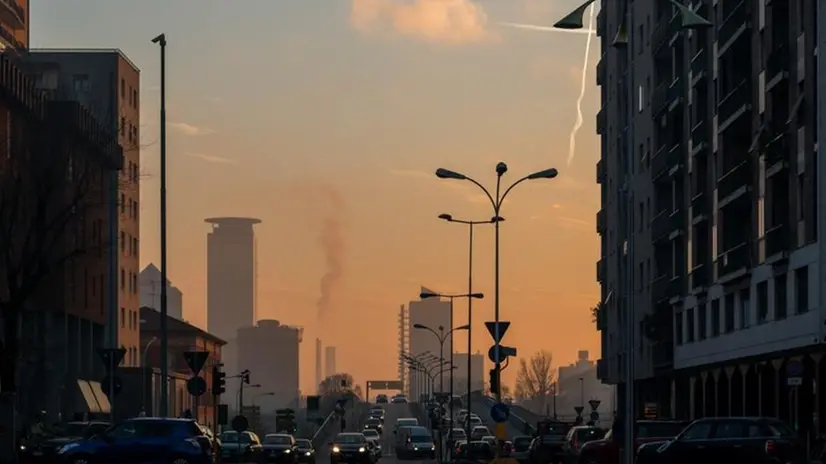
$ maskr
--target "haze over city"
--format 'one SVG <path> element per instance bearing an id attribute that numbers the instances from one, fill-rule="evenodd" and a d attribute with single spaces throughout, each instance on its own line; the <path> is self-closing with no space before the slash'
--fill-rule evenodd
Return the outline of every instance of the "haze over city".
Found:
<path id="1" fill-rule="evenodd" d="M 577 2 L 421 0 L 405 6 L 388 1 L 245 1 L 242 6 L 218 1 L 34 1 L 31 46 L 94 48 L 114 43 L 141 67 L 142 181 L 141 267 L 158 260 L 158 58 L 147 38 L 157 31 L 168 31 L 170 280 L 184 292 L 184 319 L 205 326 L 205 218 L 215 216 L 257 216 L 258 316 L 305 327 L 301 364 L 311 367 L 322 278 L 329 269 L 320 237 L 329 219 L 340 223 L 339 273 L 328 283 L 329 305 L 323 312 L 325 342 L 338 347 L 340 370 L 352 373 L 358 381 L 395 376 L 396 319 L 398 306 L 417 297 L 421 285 L 450 293 L 466 287 L 466 233 L 435 218 L 441 212 L 479 220 L 490 216 L 490 208 L 471 186 L 437 180 L 432 174 L 438 166 L 459 170 L 488 183 L 494 179 L 494 165 L 506 160 L 514 177 L 551 166 L 561 169 L 557 179 L 523 187 L 508 200 L 502 230 L 502 317 L 513 322 L 507 339 L 526 355 L 543 348 L 553 351 L 556 365 L 573 360 L 579 347 L 598 351 L 589 309 L 599 301 L 594 264 L 599 256 L 594 220 L 599 200 L 593 167 L 599 155 L 593 117 L 599 103 L 593 76 L 589 76 L 583 105 L 584 125 L 578 134 L 576 159 L 567 167 L 568 135 L 575 120 L 575 97 L 579 92 L 585 35 L 535 32 L 502 27 L 499 22 L 549 24 Z M 492 232 L 480 228 L 476 248 L 476 283 L 490 297 L 477 303 L 474 325 L 492 317 Z M 313 371 L 305 367 L 300 374 L 302 390 L 313 390 Z M 489 334 L 477 329 L 473 348 L 487 350 Z M 325 192 L 335 192 L 341 204 L 330 204 Z M 98 18 L 124 18 L 88 22 L 91 12 Z M 457 322 L 464 320 L 464 311 L 457 310 Z"/>

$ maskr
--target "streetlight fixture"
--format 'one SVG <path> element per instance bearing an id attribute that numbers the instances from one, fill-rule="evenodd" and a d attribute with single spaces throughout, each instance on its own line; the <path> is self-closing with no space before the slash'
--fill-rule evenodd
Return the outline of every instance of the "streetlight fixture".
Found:
<path id="1" fill-rule="evenodd" d="M 500 213 L 504 201 L 513 188 L 527 180 L 552 179 L 558 176 L 558 169 L 552 168 L 534 172 L 519 179 L 502 191 L 501 181 L 503 176 L 508 170 L 507 164 L 503 162 L 498 162 L 495 168 L 497 176 L 494 195 L 478 181 L 461 173 L 442 168 L 436 170 L 435 175 L 441 179 L 465 180 L 471 182 L 482 190 L 492 205 L 494 214 L 492 220 L 495 227 L 495 269 L 494 312 L 495 332 L 494 355 L 497 360 L 495 367 L 497 375 L 497 379 L 501 377 L 501 364 L 499 360 L 500 338 L 499 328 L 500 316 L 500 280 L 499 276 L 500 266 L 500 223 L 504 221 Z M 497 402 L 501 402 L 501 389 L 497 387 L 495 395 Z"/>
<path id="2" fill-rule="evenodd" d="M 167 165 L 166 142 L 166 42 L 165 34 L 161 34 L 152 39 L 152 43 L 159 45 L 160 50 L 160 160 L 160 273 L 161 291 L 160 295 L 161 317 L 160 323 L 161 341 L 161 378 L 168 379 L 168 301 L 167 288 L 168 284 L 167 269 Z M 164 380 L 161 384 L 161 398 L 160 417 L 168 417 L 168 382 Z"/>
<path id="3" fill-rule="evenodd" d="M 472 269 L 473 235 L 473 226 L 476 224 L 484 224 L 493 223 L 495 218 L 488 221 L 473 221 L 455 220 L 450 214 L 442 214 L 438 217 L 449 222 L 455 222 L 469 225 L 470 235 L 469 274 L 468 293 L 464 294 L 444 294 L 429 292 L 423 292 L 419 295 L 422 300 L 435 297 L 442 298 L 448 298 L 450 302 L 450 322 L 452 326 L 454 320 L 453 311 L 453 303 L 455 298 L 466 298 L 468 302 L 467 347 L 467 372 L 468 398 L 470 398 L 471 392 L 471 361 L 472 353 L 471 349 L 472 331 L 472 299 L 484 299 L 484 293 L 472 293 Z M 450 406 L 451 418 L 453 414 L 453 401 L 454 387 L 453 370 L 449 372 L 450 394 Z M 454 362 L 453 334 L 450 335 L 450 362 Z"/>
<path id="4" fill-rule="evenodd" d="M 445 363 L 444 356 L 444 345 L 448 337 L 452 338 L 452 334 L 456 331 L 461 330 L 470 330 L 470 325 L 468 324 L 450 329 L 446 333 L 444 326 L 439 326 L 437 331 L 427 326 L 420 324 L 414 324 L 414 329 L 426 330 L 434 334 L 439 341 L 440 349 L 439 361 L 443 364 Z M 444 393 L 443 376 L 443 372 L 440 372 L 440 393 Z M 420 295 L 431 295 L 428 293 L 423 293 Z M 451 354 L 451 365 L 452 363 L 452 352 Z M 451 300 L 451 309 L 452 307 L 452 298 Z M 451 372 L 451 380 L 452 378 L 452 370 Z M 451 317 L 452 315 L 452 308 L 451 310 Z M 450 399 L 452 403 L 452 397 Z"/>
<path id="5" fill-rule="evenodd" d="M 146 392 L 147 388 L 146 383 L 147 358 L 149 349 L 154 342 L 158 341 L 158 337 L 152 337 L 144 348 L 142 357 L 141 378 L 141 409 L 140 413 L 145 416 L 146 412 Z"/>
<path id="6" fill-rule="evenodd" d="M 634 336 L 635 326 L 634 317 L 628 316 L 625 328 L 626 348 L 625 397 L 623 459 L 626 464 L 634 462 L 634 386 L 635 378 L 634 363 L 635 349 Z M 633 273 L 634 243 L 632 208 L 626 208 L 625 226 L 627 247 L 626 252 L 624 292 L 626 307 L 633 308 L 632 300 L 634 287 Z M 680 29 L 705 29 L 713 24 L 695 12 L 689 7 L 676 0 L 667 0 L 675 7 L 680 18 Z M 583 4 L 554 24 L 555 28 L 570 30 L 584 28 L 583 20 L 585 12 L 596 0 L 587 0 Z M 627 32 L 633 31 L 632 14 L 626 10 L 625 19 L 621 24 L 612 43 L 612 47 L 633 50 L 634 35 Z M 634 205 L 634 196 L 627 177 L 623 187 L 624 194 L 623 204 Z M 631 66 L 627 88 L 629 102 L 635 99 L 634 70 Z M 626 141 L 628 153 L 633 153 L 635 144 L 633 135 L 634 131 L 630 130 Z M 633 127 L 634 113 L 634 105 L 628 104 L 626 109 L 629 127 Z M 626 176 L 633 172 L 632 157 L 627 157 Z M 627 61 L 631 63 L 631 54 L 627 52 Z"/>

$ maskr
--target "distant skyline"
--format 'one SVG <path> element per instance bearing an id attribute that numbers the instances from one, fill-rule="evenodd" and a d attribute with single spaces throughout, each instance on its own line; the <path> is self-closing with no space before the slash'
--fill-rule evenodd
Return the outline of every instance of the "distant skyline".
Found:
<path id="1" fill-rule="evenodd" d="M 513 192 L 503 210 L 502 241 L 502 318 L 513 322 L 506 338 L 525 357 L 542 348 L 553 351 L 557 366 L 573 360 L 578 349 L 598 350 L 599 340 L 588 309 L 600 300 L 594 269 L 600 253 L 594 218 L 600 204 L 594 169 L 600 150 L 594 126 L 599 97 L 593 78 L 588 79 L 575 159 L 567 167 L 568 135 L 574 122 L 586 35 L 519 30 L 499 23 L 548 25 L 580 4 L 578 0 L 515 0 L 508 2 L 457 0 L 360 0 L 329 2 L 247 0 L 241 4 L 216 0 L 136 1 L 40 0 L 31 5 L 32 47 L 121 48 L 141 69 L 142 164 L 141 221 L 141 266 L 158 261 L 158 49 L 149 39 L 164 31 L 168 39 L 169 277 L 186 295 L 184 318 L 199 326 L 206 326 L 206 216 L 259 216 L 257 317 L 305 327 L 305 341 L 319 337 L 322 324 L 333 329 L 323 336 L 325 344 L 337 346 L 338 370 L 352 373 L 357 381 L 396 378 L 396 318 L 399 304 L 416 298 L 421 284 L 443 292 L 464 291 L 467 284 L 467 230 L 435 219 L 440 212 L 473 219 L 489 218 L 491 212 L 479 192 L 466 183 L 436 180 L 432 173 L 440 166 L 464 172 L 489 186 L 495 180 L 493 166 L 501 159 L 511 166 L 506 180 L 551 166 L 561 170 L 558 179 L 526 183 Z M 492 230 L 478 228 L 474 280 L 487 297 L 474 305 L 474 349 L 484 352 L 491 341 L 482 324 L 493 316 Z M 326 312 L 318 316 L 323 277 L 330 267 L 321 241 L 327 218 L 339 220 L 340 274 L 329 292 Z M 314 346 L 305 342 L 301 348 L 301 389 L 314 392 Z M 339 194 L 347 210 L 327 200 L 330 190 Z M 457 325 L 466 322 L 465 305 L 457 303 Z M 590 76 L 601 52 L 592 50 Z M 515 371 L 506 371 L 503 379 L 512 384 Z"/>

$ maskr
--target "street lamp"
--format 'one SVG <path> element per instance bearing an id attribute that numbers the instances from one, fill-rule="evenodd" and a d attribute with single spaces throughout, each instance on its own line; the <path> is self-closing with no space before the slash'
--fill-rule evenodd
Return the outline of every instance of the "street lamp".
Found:
<path id="1" fill-rule="evenodd" d="M 237 401 L 239 406 L 238 409 L 238 414 L 241 414 L 243 406 L 245 406 L 241 403 L 243 402 L 243 397 L 241 393 L 242 389 L 238 389 L 240 390 L 236 393 L 237 397 Z M 248 385 L 244 388 L 252 389 L 250 388 L 260 388 L 263 386 L 260 384 L 250 384 L 252 385 Z"/>
<path id="2" fill-rule="evenodd" d="M 269 396 L 273 396 L 276 394 L 273 392 L 265 392 L 255 395 L 253 398 L 252 406 L 256 406 L 256 399 L 260 397 Z"/>
<path id="3" fill-rule="evenodd" d="M 156 337 L 152 337 L 147 344 L 144 349 L 142 357 L 141 376 L 141 394 L 142 398 L 141 405 L 141 413 L 145 415 L 146 395 L 146 379 L 147 359 L 148 351 L 152 344 L 159 339 Z"/>
<path id="4" fill-rule="evenodd" d="M 535 172 L 519 179 L 508 187 L 501 193 L 501 184 L 502 176 L 509 170 L 505 162 L 499 162 L 495 168 L 497 176 L 494 196 L 480 183 L 472 178 L 460 173 L 442 168 L 436 170 L 435 175 L 441 179 L 465 180 L 471 182 L 483 191 L 492 205 L 494 214 L 492 221 L 495 227 L 495 272 L 494 311 L 495 332 L 494 355 L 496 359 L 495 367 L 497 375 L 497 379 L 501 377 L 501 364 L 499 360 L 499 354 L 501 334 L 499 332 L 500 310 L 500 293 L 499 289 L 500 283 L 499 273 L 500 267 L 500 239 L 499 226 L 503 219 L 500 213 L 503 202 L 513 188 L 527 180 L 550 179 L 557 177 L 558 173 L 557 169 L 553 168 Z M 497 387 L 495 395 L 497 402 L 501 402 L 501 389 Z"/>
<path id="5" fill-rule="evenodd" d="M 473 299 L 484 299 L 484 293 L 472 293 L 472 269 L 473 235 L 473 225 L 478 224 L 486 224 L 494 222 L 494 218 L 488 221 L 473 221 L 455 220 L 450 214 L 442 214 L 438 217 L 451 223 L 455 222 L 469 225 L 470 235 L 469 274 L 468 293 L 464 294 L 442 294 L 430 292 L 423 292 L 419 295 L 422 300 L 435 297 L 449 299 L 450 305 L 450 320 L 451 326 L 454 322 L 453 309 L 453 303 L 455 298 L 466 298 L 468 302 L 467 347 L 467 360 L 468 364 L 467 369 L 468 397 L 470 399 L 471 391 L 471 367 L 472 303 Z M 453 370 L 451 370 L 449 379 L 450 385 L 450 406 L 451 418 L 453 415 L 453 401 L 454 387 Z M 453 334 L 450 337 L 450 362 L 454 363 L 454 357 Z"/>
<path id="6" fill-rule="evenodd" d="M 168 285 L 167 268 L 167 187 L 166 132 L 166 47 L 167 43 L 165 34 L 161 34 L 152 39 L 152 43 L 160 45 L 160 158 L 160 273 L 161 291 L 160 295 L 161 317 L 160 323 L 161 341 L 161 378 L 168 379 L 168 306 L 167 289 Z M 160 417 L 168 417 L 168 386 L 166 381 L 161 383 L 161 400 Z"/>
<path id="7" fill-rule="evenodd" d="M 444 351 L 444 345 L 448 337 L 458 330 L 469 330 L 470 325 L 468 324 L 450 329 L 445 334 L 445 330 L 444 326 L 439 326 L 437 331 L 427 326 L 420 324 L 414 324 L 414 329 L 427 330 L 436 336 L 439 342 L 440 348 L 439 360 L 443 364 L 445 363 L 443 351 Z M 440 372 L 440 393 L 444 393 L 443 376 L 443 372 Z"/>
<path id="8" fill-rule="evenodd" d="M 625 337 L 626 364 L 625 381 L 626 385 L 624 415 L 624 464 L 631 464 L 634 460 L 634 416 L 635 406 L 634 389 L 635 378 L 634 361 L 635 353 L 634 332 L 636 328 L 635 319 L 631 313 L 626 316 Z M 633 275 L 634 265 L 634 254 L 633 213 L 634 196 L 628 178 L 633 171 L 633 156 L 627 156 L 627 163 L 623 185 L 624 198 L 622 202 L 625 206 L 625 222 L 627 249 L 625 262 L 624 304 L 627 309 L 635 307 L 632 301 L 634 285 Z M 626 9 L 625 19 L 621 24 L 612 43 L 614 48 L 625 48 L 630 71 L 627 89 L 629 103 L 635 100 L 634 69 L 630 66 L 632 59 L 631 53 L 634 49 L 634 34 L 627 31 L 634 31 L 634 25 L 630 23 L 634 16 Z M 680 21 L 680 29 L 702 29 L 710 27 L 712 23 L 696 13 L 689 7 L 675 0 L 666 0 L 676 8 Z M 596 0 L 589 0 L 554 24 L 555 29 L 582 29 L 585 12 Z M 634 153 L 633 123 L 635 114 L 632 104 L 626 105 L 628 130 L 626 153 Z"/>

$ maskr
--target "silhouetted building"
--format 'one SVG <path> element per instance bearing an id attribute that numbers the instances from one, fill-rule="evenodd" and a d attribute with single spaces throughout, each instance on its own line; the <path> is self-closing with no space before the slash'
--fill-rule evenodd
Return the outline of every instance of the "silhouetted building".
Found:
<path id="1" fill-rule="evenodd" d="M 468 353 L 455 353 L 453 357 L 454 365 L 458 368 L 453 372 L 454 384 L 454 394 L 459 395 L 466 395 L 468 384 Z M 484 391 L 484 385 L 489 372 L 485 368 L 485 363 L 486 355 L 479 352 L 470 355 L 471 378 L 470 385 L 472 391 Z"/>
<path id="2" fill-rule="evenodd" d="M 420 324 L 431 329 L 439 334 L 441 326 L 446 333 L 451 328 L 450 313 L 450 305 L 449 301 L 436 298 L 429 298 L 423 300 L 411 301 L 408 306 L 408 312 L 409 354 L 414 357 L 422 355 L 427 352 L 437 357 L 440 355 L 440 345 L 438 337 L 428 330 L 414 328 L 415 325 Z M 423 392 L 415 391 L 415 385 L 410 385 L 412 398 L 417 399 Z M 444 349 L 444 358 L 449 360 L 449 337 Z M 422 286 L 421 292 L 435 293 Z M 434 373 L 440 369 L 436 368 Z"/>
<path id="3" fill-rule="evenodd" d="M 6 0 L 0 2 L 0 52 L 7 56 L 17 57 L 24 53 L 29 45 L 30 21 L 29 4 L 29 0 Z"/>
<path id="4" fill-rule="evenodd" d="M 260 384 L 261 388 L 245 391 L 245 402 L 252 404 L 252 398 L 258 396 L 254 403 L 261 406 L 265 414 L 276 408 L 287 407 L 295 408 L 300 397 L 299 382 L 299 354 L 303 333 L 303 328 L 283 325 L 278 320 L 260 320 L 256 326 L 239 329 L 237 335 L 237 360 L 239 370 L 251 370 L 251 384 Z M 228 393 L 232 391 L 228 388 Z"/>
<path id="5" fill-rule="evenodd" d="M 318 387 L 321 383 L 323 379 L 323 368 L 322 347 L 322 343 L 321 339 L 316 339 L 315 350 L 315 389 L 318 389 Z"/>
<path id="6" fill-rule="evenodd" d="M 110 200 L 110 215 L 117 219 L 102 226 L 118 239 L 110 243 L 113 253 L 108 254 L 110 261 L 105 282 L 112 287 L 107 293 L 107 312 L 111 307 L 118 314 L 117 321 L 112 321 L 117 334 L 117 345 L 128 349 L 123 365 L 136 366 L 139 362 L 139 294 L 138 277 L 139 271 L 140 201 L 140 70 L 118 49 L 36 49 L 29 51 L 25 60 L 38 88 L 54 99 L 79 101 L 110 132 L 117 135 L 118 142 L 123 148 L 123 165 L 118 175 L 107 178 L 109 188 L 117 191 L 117 197 Z"/>
<path id="7" fill-rule="evenodd" d="M 140 295 L 141 307 L 148 307 L 160 312 L 161 310 L 161 274 L 159 269 L 154 264 L 150 264 L 140 272 L 139 279 Z M 184 320 L 183 315 L 182 300 L 183 296 L 182 292 L 167 279 L 167 315 L 180 320 Z"/>
<path id="8" fill-rule="evenodd" d="M 325 347 L 325 376 L 329 377 L 337 373 L 336 358 L 336 347 L 332 346 Z"/>

